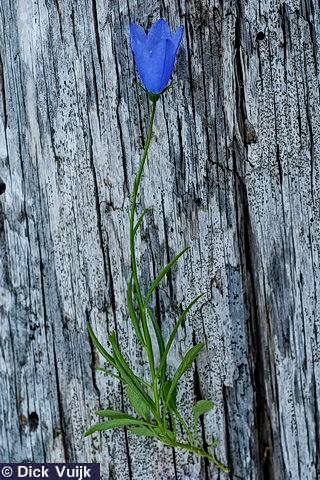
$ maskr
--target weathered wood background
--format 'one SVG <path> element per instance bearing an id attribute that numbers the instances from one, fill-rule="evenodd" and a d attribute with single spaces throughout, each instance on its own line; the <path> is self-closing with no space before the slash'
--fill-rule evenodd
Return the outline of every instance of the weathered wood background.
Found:
<path id="1" fill-rule="evenodd" d="M 314 0 L 143 0 L 1 0 L 0 7 L 0 169 L 1 339 L 0 360 L 0 461 L 60 461 L 101 462 L 104 480 L 196 480 L 230 478 L 248 480 L 314 480 L 320 477 L 319 436 L 320 353 L 319 290 L 320 205 L 319 14 L 319 3 Z M 152 440 L 134 437 L 120 429 L 83 439 L 83 431 L 97 419 L 92 412 L 99 407 L 127 408 L 119 383 L 94 369 L 103 362 L 87 338 L 86 323 L 90 318 L 100 339 L 116 328 L 123 349 L 141 374 L 145 364 L 128 319 L 125 301 L 126 282 L 129 274 L 128 217 L 132 179 L 145 138 L 149 109 L 145 94 L 132 84 L 137 77 L 128 37 L 129 21 L 135 21 L 147 28 L 162 15 L 175 28 L 183 24 L 185 32 L 174 76 L 178 85 L 159 103 L 154 140 L 139 205 L 153 209 L 143 227 L 139 249 L 143 274 L 149 281 L 166 261 L 186 245 L 193 246 L 156 297 L 163 332 L 167 335 L 181 307 L 197 293 L 206 291 L 205 303 L 193 312 L 179 333 L 170 361 L 174 366 L 192 343 L 204 340 L 207 346 L 179 388 L 179 402 L 187 413 L 196 398 L 212 398 L 217 408 L 206 417 L 203 437 L 209 444 L 213 436 L 219 438 L 218 456 L 232 468 L 232 475 L 221 474 L 191 454 L 167 448 Z"/>

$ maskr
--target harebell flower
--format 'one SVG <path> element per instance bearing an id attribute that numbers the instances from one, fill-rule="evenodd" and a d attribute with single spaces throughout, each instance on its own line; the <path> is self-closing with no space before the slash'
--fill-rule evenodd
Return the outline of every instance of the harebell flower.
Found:
<path id="1" fill-rule="evenodd" d="M 101 345 L 90 324 L 88 326 L 90 336 L 95 346 L 113 370 L 98 368 L 117 378 L 123 383 L 125 391 L 136 415 L 112 410 L 100 410 L 95 413 L 106 419 L 91 427 L 84 435 L 89 435 L 95 432 L 126 426 L 132 434 L 154 437 L 169 446 L 182 448 L 209 459 L 222 471 L 229 472 L 228 468 L 218 461 L 212 449 L 218 444 L 215 440 L 207 447 L 201 444 L 198 433 L 200 417 L 210 411 L 215 406 L 211 400 L 201 400 L 192 405 L 193 423 L 189 426 L 180 411 L 176 401 L 176 397 L 179 380 L 192 364 L 199 352 L 204 347 L 204 343 L 193 346 L 186 352 L 174 374 L 169 378 L 167 371 L 168 354 L 174 342 L 178 328 L 182 325 L 188 312 L 203 294 L 198 295 L 183 310 L 176 322 L 168 339 L 164 340 L 159 323 L 153 310 L 149 305 L 152 295 L 162 280 L 182 255 L 188 251 L 190 247 L 185 248 L 172 259 L 159 273 L 151 284 L 147 285 L 139 273 L 136 255 L 136 236 L 147 212 L 137 213 L 137 199 L 152 136 L 157 102 L 164 92 L 171 87 L 168 83 L 172 74 L 177 53 L 183 34 L 183 28 L 179 28 L 173 34 L 164 18 L 160 19 L 153 24 L 147 34 L 141 26 L 134 24 L 130 25 L 131 44 L 142 83 L 152 105 L 150 123 L 144 149 L 138 170 L 133 182 L 131 206 L 129 223 L 131 266 L 131 275 L 128 283 L 127 296 L 128 311 L 137 337 L 146 353 L 149 365 L 149 376 L 148 381 L 139 377 L 121 351 L 115 332 L 109 334 L 110 353 Z M 153 329 L 156 345 L 152 340 L 151 329 Z"/>

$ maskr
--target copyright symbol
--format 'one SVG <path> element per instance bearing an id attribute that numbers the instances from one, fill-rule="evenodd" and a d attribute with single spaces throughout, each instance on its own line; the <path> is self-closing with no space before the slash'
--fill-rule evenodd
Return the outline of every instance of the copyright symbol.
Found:
<path id="1" fill-rule="evenodd" d="M 12 467 L 8 466 L 4 466 L 1 471 L 3 477 L 8 478 L 12 477 L 13 473 L 13 471 Z"/>

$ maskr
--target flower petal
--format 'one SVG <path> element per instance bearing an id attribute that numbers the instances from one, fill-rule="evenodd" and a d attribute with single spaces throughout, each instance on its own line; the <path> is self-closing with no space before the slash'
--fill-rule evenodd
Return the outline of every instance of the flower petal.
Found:
<path id="1" fill-rule="evenodd" d="M 166 41 L 166 52 L 164 61 L 163 65 L 163 69 L 161 77 L 159 84 L 160 89 L 158 93 L 164 89 L 166 87 L 171 76 L 173 71 L 174 65 L 177 49 L 178 48 L 174 42 L 170 39 L 169 39 L 167 40 Z"/>
<path id="2" fill-rule="evenodd" d="M 148 90 L 154 93 L 159 93 L 161 86 L 161 80 L 165 61 L 166 51 L 166 44 L 167 40 L 161 40 L 151 47 L 151 49 L 146 45 L 141 45 L 138 52 L 136 54 L 136 63 L 144 85 Z"/>
<path id="3" fill-rule="evenodd" d="M 176 47 L 176 51 L 177 51 L 181 42 L 183 33 L 184 32 L 184 28 L 183 27 L 179 27 L 176 32 L 172 35 L 171 39 L 173 43 L 174 43 Z"/>
<path id="4" fill-rule="evenodd" d="M 137 24 L 131 23 L 130 26 L 131 46 L 134 53 L 138 53 L 137 52 L 142 44 L 146 44 L 145 43 L 147 39 L 147 36 L 144 30 L 141 26 Z"/>
<path id="5" fill-rule="evenodd" d="M 165 20 L 161 18 L 151 26 L 147 36 L 148 40 L 147 41 L 150 46 L 166 38 L 170 38 L 171 34 L 171 32 L 169 26 Z"/>

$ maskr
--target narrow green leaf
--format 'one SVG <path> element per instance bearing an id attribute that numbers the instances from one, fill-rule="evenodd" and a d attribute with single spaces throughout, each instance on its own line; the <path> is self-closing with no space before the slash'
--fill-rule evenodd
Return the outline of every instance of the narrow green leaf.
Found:
<path id="1" fill-rule="evenodd" d="M 132 406 L 138 415 L 145 419 L 146 420 L 148 420 L 148 413 L 149 411 L 148 404 L 142 396 L 136 393 L 136 391 L 131 387 L 127 385 L 126 388 L 126 392 L 129 400 Z"/>
<path id="2" fill-rule="evenodd" d="M 145 209 L 139 217 L 139 220 L 138 218 L 137 222 L 134 227 L 133 234 L 135 236 L 141 224 L 143 219 L 146 214 L 147 213 L 151 210 L 147 209 Z"/>
<path id="3" fill-rule="evenodd" d="M 129 414 L 122 412 L 110 410 L 99 410 L 95 412 L 96 414 L 96 415 L 104 417 L 118 419 L 123 418 L 136 420 L 138 420 Z"/>
<path id="4" fill-rule="evenodd" d="M 214 439 L 214 437 L 211 443 L 211 444 L 208 445 L 209 448 L 214 448 L 218 446 L 220 442 L 218 439 Z"/>
<path id="5" fill-rule="evenodd" d="M 172 380 L 162 381 L 160 389 L 161 393 L 165 406 L 163 413 L 163 423 L 166 424 L 166 417 L 167 409 L 171 420 L 171 426 L 174 432 L 166 430 L 166 432 L 173 441 L 176 437 L 176 423 L 174 415 L 175 413 L 179 418 L 179 414 L 177 410 L 176 401 L 177 390 L 176 387 L 171 395 L 171 399 L 170 397 L 167 404 L 167 398 L 172 384 Z"/>
<path id="6" fill-rule="evenodd" d="M 179 381 L 182 376 L 187 370 L 189 368 L 200 351 L 204 346 L 204 343 L 201 343 L 197 345 L 192 347 L 185 355 L 182 360 L 172 380 L 171 386 L 166 399 L 166 405 L 168 406 L 170 403 L 171 396 L 172 396 L 176 388 Z"/>
<path id="7" fill-rule="evenodd" d="M 188 426 L 187 422 L 185 421 L 183 417 L 179 412 L 177 409 L 176 412 L 175 412 L 178 418 L 178 419 L 183 427 L 188 436 L 190 443 L 193 444 L 193 437 L 191 431 Z"/>
<path id="8" fill-rule="evenodd" d="M 162 386 L 161 384 L 162 390 L 161 390 L 164 401 L 167 403 L 168 407 L 174 411 L 176 411 L 176 397 L 177 391 L 176 387 L 173 391 L 169 400 L 169 402 L 166 401 L 167 398 L 172 384 L 172 380 L 168 380 L 168 381 L 163 382 Z"/>
<path id="9" fill-rule="evenodd" d="M 165 93 L 165 92 L 174 87 L 175 84 L 176 86 L 177 82 L 171 82 L 168 86 L 163 89 L 160 93 L 161 94 Z"/>
<path id="10" fill-rule="evenodd" d="M 167 428 L 166 433 L 169 437 L 172 440 L 170 441 L 175 441 L 176 439 L 176 434 L 170 430 L 169 431 Z"/>
<path id="11" fill-rule="evenodd" d="M 146 89 L 138 82 L 134 81 L 133 84 L 134 85 L 136 85 L 137 86 L 145 92 L 148 93 L 147 89 Z"/>
<path id="12" fill-rule="evenodd" d="M 161 375 L 162 371 L 165 370 L 165 366 L 167 357 L 173 342 L 178 329 L 180 327 L 184 320 L 187 314 L 195 303 L 205 294 L 203 293 L 202 293 L 192 300 L 190 303 L 184 310 L 180 316 L 173 329 L 171 333 L 168 341 L 163 355 L 161 355 L 161 358 L 159 366 L 157 376 Z"/>
<path id="13" fill-rule="evenodd" d="M 122 380 L 121 377 L 113 373 L 113 372 L 102 367 L 96 367 L 97 372 L 98 371 L 101 371 L 119 380 L 120 381 Z"/>
<path id="14" fill-rule="evenodd" d="M 194 416 L 194 425 L 193 427 L 194 437 L 196 440 L 198 436 L 197 433 L 197 429 L 199 418 L 202 414 L 203 415 L 208 412 L 214 408 L 214 404 L 212 401 L 208 400 L 199 400 L 192 408 Z"/>
<path id="15" fill-rule="evenodd" d="M 176 436 L 176 431 L 177 431 L 176 427 L 176 423 L 174 415 L 174 413 L 169 407 L 168 411 L 170 416 L 171 422 L 171 424 L 173 431 L 172 433 L 175 439 Z"/>
<path id="16" fill-rule="evenodd" d="M 145 423 L 141 421 L 133 419 L 120 418 L 118 419 L 114 419 L 99 423 L 94 425 L 90 428 L 84 433 L 84 436 L 87 436 L 98 431 L 104 431 L 110 429 L 124 426 L 129 425 L 145 425 Z"/>
<path id="17" fill-rule="evenodd" d="M 127 296 L 128 302 L 128 308 L 130 317 L 136 333 L 139 339 L 143 346 L 145 346 L 145 342 L 141 331 L 137 315 L 134 308 L 132 290 L 132 283 L 133 279 L 131 274 L 131 277 L 128 284 Z"/>
<path id="18" fill-rule="evenodd" d="M 136 376 L 131 369 L 125 360 L 118 346 L 116 341 L 115 332 L 109 335 L 109 340 L 112 346 L 113 353 L 115 358 L 116 366 L 119 371 L 121 376 L 124 380 L 135 392 L 138 395 L 147 403 L 152 413 L 156 415 L 156 408 L 154 403 L 150 396 L 146 393 L 142 386 L 143 380 Z"/>
<path id="19" fill-rule="evenodd" d="M 205 414 L 206 413 L 207 413 L 214 408 L 214 404 L 212 401 L 208 400 L 200 400 L 194 405 L 192 409 L 194 414 L 195 420 L 198 420 L 200 416 Z"/>
<path id="20" fill-rule="evenodd" d="M 111 376 L 124 383 L 126 383 L 121 377 L 113 373 L 113 372 L 102 367 L 96 367 L 96 370 L 99 371 L 103 372 Z M 141 384 L 150 389 L 152 389 L 152 386 L 139 377 L 138 377 Z"/>
<path id="21" fill-rule="evenodd" d="M 164 267 L 151 285 L 146 295 L 146 297 L 144 301 L 144 307 L 146 307 L 151 296 L 153 292 L 163 278 L 172 267 L 182 255 L 190 249 L 190 247 L 187 247 L 183 250 L 177 255 Z"/>
<path id="22" fill-rule="evenodd" d="M 142 436 L 146 436 L 155 437 L 157 436 L 156 433 L 152 432 L 148 427 L 144 426 L 139 426 L 135 427 L 129 427 L 130 432 L 137 435 Z"/>
<path id="23" fill-rule="evenodd" d="M 147 310 L 153 326 L 157 340 L 159 350 L 160 358 L 162 358 L 165 348 L 164 340 L 162 334 L 160 327 L 150 307 Z"/>
<path id="24" fill-rule="evenodd" d="M 88 322 L 87 326 L 89 334 L 93 342 L 97 349 L 101 354 L 109 363 L 115 367 L 115 361 L 113 357 L 108 353 L 100 343 L 97 338 L 92 328 L 90 323 Z"/>
<path id="25" fill-rule="evenodd" d="M 164 341 L 160 327 L 151 309 L 152 308 L 147 308 L 149 316 L 151 319 L 154 331 L 156 335 L 159 350 L 159 354 L 160 358 L 161 359 L 164 353 L 165 346 Z M 161 373 L 160 378 L 160 386 L 165 380 L 165 367 L 164 367 Z M 155 371 L 156 377 L 158 376 L 156 372 Z"/>

